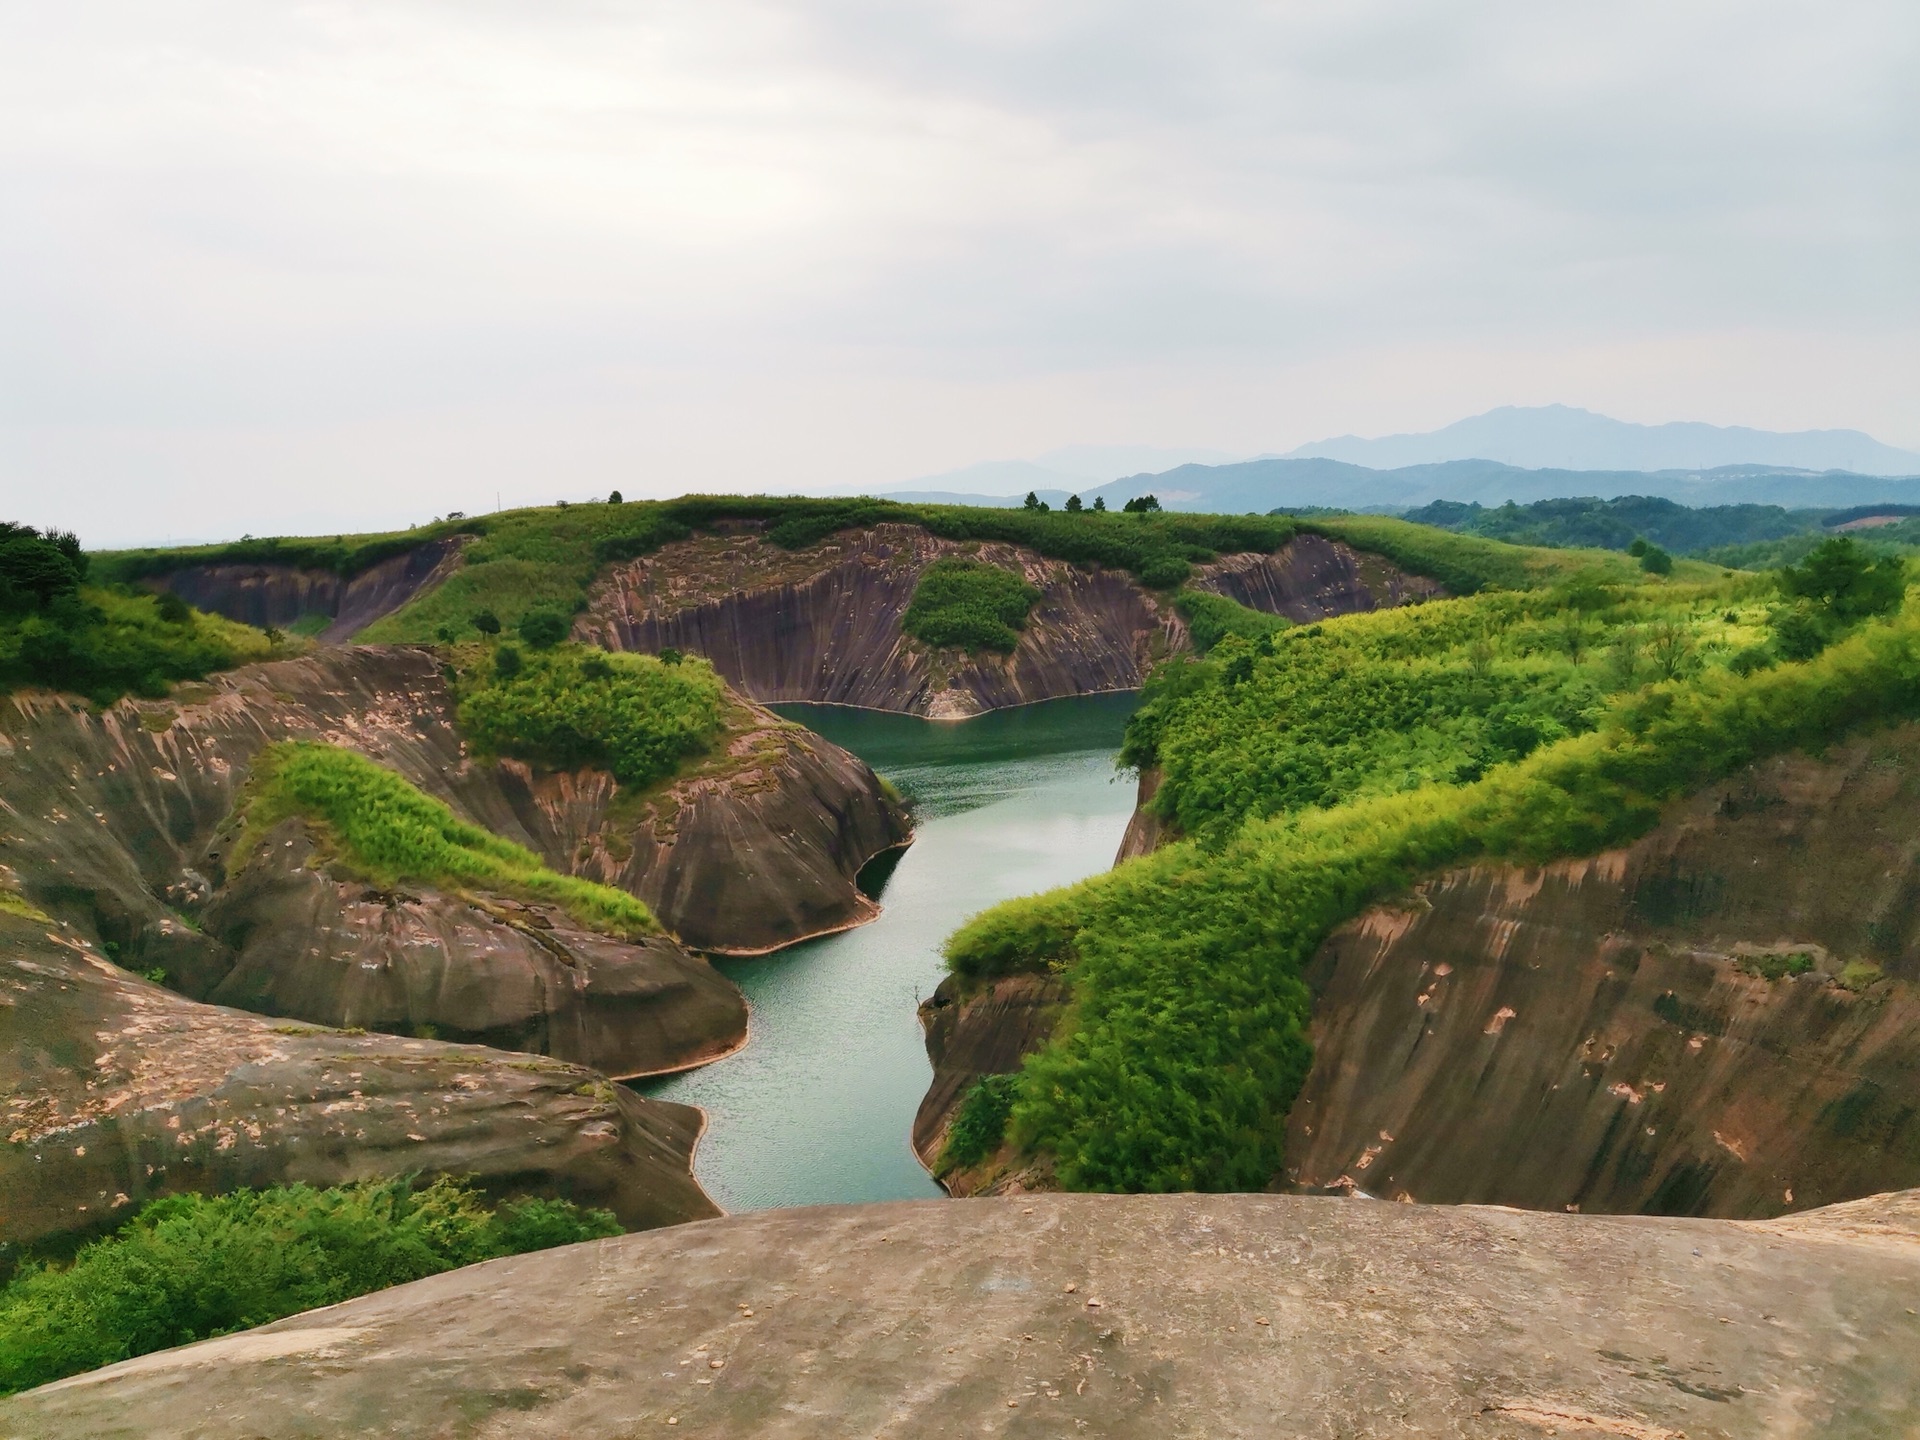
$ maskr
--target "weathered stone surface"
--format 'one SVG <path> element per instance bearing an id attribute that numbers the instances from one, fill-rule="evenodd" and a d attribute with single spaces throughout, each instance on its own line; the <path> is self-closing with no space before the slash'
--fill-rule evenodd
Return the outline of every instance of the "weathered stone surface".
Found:
<path id="1" fill-rule="evenodd" d="M 1157 766 L 1148 766 L 1138 771 L 1136 805 L 1130 817 L 1114 862 L 1116 866 L 1128 860 L 1149 854 L 1170 840 L 1176 832 L 1170 823 L 1148 812 L 1146 807 L 1164 781 L 1164 772 Z"/>
<path id="2" fill-rule="evenodd" d="M 454 1036 L 524 1034 L 530 1042 L 627 1074 L 678 1067 L 724 1052 L 745 1036 L 745 1005 L 705 962 L 662 940 L 627 954 L 576 932 L 543 945 L 539 925 L 459 903 L 424 928 L 402 919 L 408 902 L 342 887 L 311 873 L 258 877 L 226 896 L 229 820 L 256 755 L 269 743 L 294 737 L 347 745 L 396 770 L 470 820 L 543 854 L 551 865 L 639 892 L 669 926 L 699 946 L 756 950 L 858 922 L 873 913 L 855 878 L 870 855 L 907 838 L 906 820 L 865 765 L 802 729 L 743 704 L 722 753 L 632 806 L 617 807 L 613 779 L 598 771 L 544 773 L 516 762 L 482 763 L 465 754 L 436 656 L 420 648 L 335 649 L 233 672 L 160 704 L 126 701 L 100 714 L 58 697 L 21 693 L 0 706 L 9 752 L 0 758 L 0 879 L 76 925 L 131 970 L 161 969 L 190 995 L 303 1005 L 287 1011 L 318 1022 L 372 1024 L 376 1012 Z M 440 941 L 475 935 L 480 965 L 521 998 L 548 996 L 546 1016 L 503 1020 L 500 1005 L 472 985 L 448 984 L 468 961 Z M 388 921 L 423 942 L 389 944 Z M 340 972 L 377 963 L 384 978 Z M 346 923 L 350 903 L 375 906 Z M 292 925 L 312 938 L 271 933 Z M 362 1000 L 371 1010 L 326 1007 Z M 358 928 L 377 911 L 380 927 Z"/>
<path id="3" fill-rule="evenodd" d="M 1536 870 L 1482 866 L 1447 873 L 1336 932 L 1313 962 L 1315 1064 L 1288 1127 L 1289 1178 L 1303 1186 L 1353 1185 L 1388 1196 L 1594 1210 L 1763 1216 L 1920 1183 L 1920 725 L 1909 725 L 1834 747 L 1824 759 L 1783 755 L 1678 804 L 1657 830 L 1627 850 Z M 1769 981 L 1753 971 L 1799 953 L 1816 964 L 1812 973 Z"/>
<path id="4" fill-rule="evenodd" d="M 347 639 L 440 581 L 459 564 L 459 539 L 431 541 L 346 578 L 331 571 L 272 564 L 228 564 L 185 567 L 154 579 L 154 588 L 171 590 L 196 607 L 259 627 L 287 627 L 310 615 L 323 615 L 331 620 L 321 638 L 337 642 Z"/>
<path id="5" fill-rule="evenodd" d="M 691 1108 L 641 1099 L 581 1066 L 417 1039 L 345 1034 L 193 1002 L 111 966 L 72 928 L 0 911 L 0 1157 L 0 1242 L 11 1245 L 109 1228 L 158 1195 L 299 1181 L 320 1185 L 406 1173 L 469 1175 L 494 1192 L 556 1195 L 611 1209 L 630 1227 L 667 1224 L 717 1213 L 691 1177 L 688 1160 L 702 1121 Z"/>
<path id="6" fill-rule="evenodd" d="M 194 996 L 259 1013 L 535 1052 L 585 1064 L 622 1078 L 693 1066 L 724 1055 L 745 1041 L 746 1005 L 737 989 L 703 960 L 661 935 L 628 944 L 582 929 L 561 909 L 492 896 L 451 896 L 428 889 L 391 893 L 330 876 L 302 822 L 289 820 L 271 832 L 244 869 L 216 894 L 200 917 L 204 930 L 229 948 L 230 969 L 206 964 L 175 982 Z"/>
<path id="7" fill-rule="evenodd" d="M 799 552 L 782 551 L 750 532 L 700 536 L 615 568 L 598 587 L 576 633 L 611 648 L 655 651 L 667 646 L 707 656 L 730 682 L 755 700 L 837 703 L 948 719 L 1063 696 L 1137 689 L 1158 657 L 1187 643 L 1184 622 L 1125 572 L 1079 567 L 1012 545 L 945 541 L 914 525 L 886 524 L 838 535 Z M 1270 611 L 1311 618 L 1401 602 L 1438 589 L 1339 543 L 1303 534 L 1274 555 L 1233 556 L 1200 568 L 1194 583 Z M 1004 657 L 931 650 L 904 636 L 900 622 L 925 566 L 946 556 L 967 556 L 1015 570 L 1042 592 L 1016 650 Z"/>
<path id="8" fill-rule="evenodd" d="M 1910 1193 L 1772 1223 L 1594 1217 L 1277 1196 L 1047 1196 L 766 1212 L 522 1256 L 436 1277 L 231 1337 L 138 1359 L 0 1403 L 0 1431 L 50 1440 L 121 1437 L 515 1436 L 610 1440 L 646 1435 L 790 1437 L 1002 1435 L 1342 1440 L 1387 1435 L 1526 1440 L 1552 1435 L 1638 1440 L 1754 1440 L 1907 1435 L 1919 1404 L 1920 1199 Z"/>
<path id="9" fill-rule="evenodd" d="M 1057 1027 L 1070 995 L 1064 982 L 1051 976 L 1013 975 L 1000 978 L 970 993 L 963 993 L 955 977 L 945 977 L 919 1011 L 934 1078 L 917 1111 L 912 1133 L 914 1150 L 931 1170 L 938 1157 L 951 1121 L 970 1088 L 984 1076 L 1010 1073 L 1019 1069 L 1024 1056 L 1044 1044 Z M 957 1172 L 941 1178 L 952 1194 L 974 1194 L 979 1177 Z"/>

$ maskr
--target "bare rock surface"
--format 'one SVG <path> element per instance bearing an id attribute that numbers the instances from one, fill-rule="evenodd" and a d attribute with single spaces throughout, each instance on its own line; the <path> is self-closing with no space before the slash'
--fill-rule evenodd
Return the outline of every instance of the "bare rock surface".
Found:
<path id="1" fill-rule="evenodd" d="M 717 1213 L 690 1175 L 690 1157 L 702 1120 L 692 1108 L 641 1099 L 581 1066 L 475 1047 L 286 1024 L 189 1000 L 110 965 L 72 928 L 0 910 L 0 1162 L 0 1242 L 19 1244 L 110 1228 L 155 1196 L 300 1181 L 318 1185 L 407 1173 L 470 1175 L 493 1191 L 555 1195 L 611 1209 L 629 1226 L 661 1225 Z"/>
<path id="2" fill-rule="evenodd" d="M 1538 869 L 1480 866 L 1448 872 L 1337 931 L 1313 961 L 1315 1065 L 1289 1122 L 1289 1177 L 1300 1186 L 1354 1186 L 1387 1196 L 1594 1210 L 1765 1216 L 1920 1183 L 1920 725 L 1907 725 L 1835 746 L 1821 759 L 1791 754 L 1766 761 L 1675 806 L 1658 829 L 1626 850 Z"/>
<path id="3" fill-rule="evenodd" d="M 862 921 L 874 912 L 855 879 L 869 857 L 908 838 L 906 818 L 864 764 L 801 728 L 742 703 L 718 753 L 631 804 L 603 771 L 543 772 L 517 762 L 482 762 L 465 753 L 435 654 L 409 647 L 335 649 L 231 672 L 160 702 L 125 701 L 101 713 L 60 697 L 25 692 L 0 703 L 0 882 L 74 925 L 131 970 L 159 970 L 190 995 L 245 1003 L 322 1023 L 386 1026 L 529 1045 L 627 1074 L 678 1068 L 726 1052 L 745 1036 L 745 1002 L 705 961 L 666 938 L 627 948 L 577 931 L 559 914 L 490 900 L 373 893 L 277 855 L 228 875 L 231 817 L 259 751 L 280 739 L 309 739 L 344 745 L 392 768 L 469 820 L 541 853 L 555 869 L 621 886 L 646 898 L 668 927 L 699 947 L 756 951 Z"/>
<path id="4" fill-rule="evenodd" d="M 1314 1440 L 1386 1435 L 1531 1440 L 1550 1435 L 1642 1440 L 1796 1440 L 1905 1435 L 1919 1406 L 1920 1201 L 1910 1192 L 1771 1223 L 1577 1216 L 1285 1196 L 1041 1196 L 766 1212 L 516 1257 L 418 1282 L 234 1336 L 134 1360 L 0 1402 L 0 1433 L 41 1437 L 393 1437 L 888 1436 L 1310 1437 Z"/>
<path id="5" fill-rule="evenodd" d="M 951 1122 L 970 1089 L 981 1077 L 1016 1072 L 1027 1054 L 1043 1045 L 1056 1029 L 1071 997 L 1066 982 L 1052 976 L 1021 974 L 1000 977 L 974 991 L 964 993 L 953 975 L 945 977 L 919 1011 L 934 1077 L 917 1111 L 911 1138 L 916 1153 L 930 1170 L 935 1166 Z M 978 1177 L 958 1172 L 941 1178 L 951 1193 L 972 1194 Z"/>
<path id="6" fill-rule="evenodd" d="M 1005 543 L 944 541 L 915 525 L 892 523 L 840 534 L 800 551 L 783 551 L 749 531 L 698 536 L 615 568 L 599 584 L 576 633 L 610 648 L 656 651 L 667 646 L 707 656 L 730 682 L 754 700 L 832 703 L 951 719 L 1051 698 L 1138 689 L 1155 660 L 1187 643 L 1182 619 L 1126 572 L 1080 567 Z M 1200 568 L 1193 583 L 1265 610 L 1316 619 L 1439 593 L 1438 587 L 1322 536 L 1300 535 L 1274 555 L 1231 556 Z M 956 555 L 999 565 L 1020 574 L 1041 593 L 1014 653 L 1005 657 L 932 650 L 905 636 L 900 624 L 922 572 L 935 560 Z"/>

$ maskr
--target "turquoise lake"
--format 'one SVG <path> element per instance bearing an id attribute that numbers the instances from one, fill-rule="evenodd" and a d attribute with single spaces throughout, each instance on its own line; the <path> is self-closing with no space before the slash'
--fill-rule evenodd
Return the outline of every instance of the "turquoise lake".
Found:
<path id="1" fill-rule="evenodd" d="M 913 1156 L 908 1139 L 912 1118 L 931 1078 L 915 1007 L 941 980 L 940 944 L 968 916 L 996 902 L 1078 879 L 1111 866 L 1133 804 L 1132 775 L 1115 771 L 1114 758 L 1137 696 L 1121 694 L 1045 702 L 954 723 L 828 706 L 788 705 L 774 708 L 859 755 L 902 790 L 915 808 L 917 837 L 876 890 L 883 914 L 871 924 L 759 958 L 715 962 L 746 993 L 751 1009 L 748 1045 L 736 1055 L 699 1070 L 635 1085 L 642 1093 L 704 1108 L 709 1125 L 695 1160 L 695 1174 L 712 1198 L 730 1212 L 789 1206 L 938 1196 L 942 1193 Z"/>

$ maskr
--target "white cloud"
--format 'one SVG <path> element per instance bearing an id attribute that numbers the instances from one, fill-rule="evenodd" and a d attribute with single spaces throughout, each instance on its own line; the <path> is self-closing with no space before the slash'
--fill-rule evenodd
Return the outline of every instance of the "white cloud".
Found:
<path id="1" fill-rule="evenodd" d="M 1920 108 L 1911 101 L 1920 15 L 1906 0 L 1373 3 L 794 3 L 123 3 L 0 3 L 0 507 L 98 538 L 376 523 L 479 504 L 474 489 L 526 498 L 837 477 L 872 484 L 1078 441 L 1277 449 L 1326 433 L 1411 429 L 1494 404 L 1562 400 L 1638 419 L 1867 427 L 1893 443 L 1920 444 L 1909 400 L 1920 374 Z"/>

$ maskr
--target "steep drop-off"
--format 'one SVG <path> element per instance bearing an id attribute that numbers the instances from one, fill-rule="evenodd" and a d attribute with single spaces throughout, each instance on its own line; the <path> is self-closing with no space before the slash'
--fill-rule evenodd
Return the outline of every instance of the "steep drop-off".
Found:
<path id="1" fill-rule="evenodd" d="M 1535 869 L 1483 866 L 1447 872 L 1340 928 L 1313 957 L 1313 1067 L 1289 1118 L 1285 1185 L 1438 1202 L 1487 1202 L 1543 1209 L 1764 1217 L 1920 1183 L 1920 730 L 1909 725 L 1837 745 L 1823 757 L 1776 756 L 1675 805 L 1660 826 L 1627 850 Z M 1070 998 L 1063 983 L 1025 975 L 964 993 L 950 980 L 922 1010 L 936 1074 L 915 1126 L 915 1148 L 931 1164 L 960 1101 L 979 1075 L 1009 1072 L 1052 1034 Z M 955 1194 L 1045 1185 L 1046 1176 L 987 1167 L 944 1177 Z"/>
<path id="2" fill-rule="evenodd" d="M 352 1436 L 627 1437 L 1143 1437 L 1434 1437 L 1449 1440 L 1733 1440 L 1906 1435 L 1920 1399 L 1914 1295 L 1920 1284 L 1920 1197 L 1910 1192 L 1773 1222 L 1592 1217 L 1275 1196 L 1040 1196 L 766 1212 L 520 1256 L 430 1278 L 241 1334 L 140 1358 L 0 1402 L 0 1430 L 53 1440 L 195 1435 L 205 1440 Z"/>
<path id="3" fill-rule="evenodd" d="M 390 767 L 470 820 L 545 855 L 554 867 L 629 886 L 691 943 L 751 950 L 858 920 L 871 911 L 854 878 L 869 855 L 904 838 L 904 821 L 864 765 L 808 733 L 744 705 L 721 753 L 656 791 L 631 801 L 601 772 L 542 773 L 516 762 L 484 763 L 465 754 L 436 656 L 422 649 L 336 649 L 234 672 L 163 703 L 125 702 L 99 714 L 50 695 L 17 694 L 0 714 L 0 878 L 76 925 L 132 970 L 158 969 L 188 993 L 316 1020 L 527 1045 L 621 1073 L 655 1072 L 712 1058 L 743 1038 L 746 1012 L 738 994 L 704 962 L 664 939 L 632 947 L 583 934 L 550 912 L 479 898 L 383 892 L 296 863 L 303 836 L 285 834 L 227 874 L 234 813 L 255 755 L 288 737 L 344 744 Z"/>
<path id="4" fill-rule="evenodd" d="M 273 1021 L 188 1000 L 112 966 L 73 928 L 0 909 L 0 1160 L 0 1240 L 11 1246 L 94 1232 L 124 1221 L 146 1200 L 169 1193 L 208 1192 L 294 1181 L 319 1185 L 406 1173 L 471 1175 L 493 1193 L 545 1193 L 611 1209 L 630 1227 L 662 1225 L 716 1213 L 688 1169 L 701 1118 L 686 1107 L 646 1101 L 576 1065 L 424 1040 L 351 1034 Z"/>
<path id="5" fill-rule="evenodd" d="M 328 621 L 321 638 L 336 642 L 345 640 L 444 579 L 460 561 L 458 539 L 430 541 L 345 578 L 332 571 L 268 563 L 238 563 L 190 566 L 166 573 L 150 582 L 155 588 L 172 591 L 197 608 L 258 627 L 290 627 L 312 616 Z"/>
<path id="6" fill-rule="evenodd" d="M 611 648 L 651 651 L 671 647 L 703 655 L 735 686 L 754 700 L 837 703 L 948 719 L 1063 696 L 1138 689 L 1155 660 L 1186 643 L 1184 622 L 1126 572 L 1074 566 L 1009 544 L 948 542 L 910 524 L 881 524 L 796 551 L 781 551 L 750 529 L 699 536 L 614 568 L 596 589 L 575 633 Z M 1232 555 L 1199 568 L 1193 584 L 1293 618 L 1309 620 L 1437 593 L 1439 587 L 1324 537 L 1302 534 L 1274 555 Z M 959 555 L 1005 566 L 1042 592 L 1015 650 L 1007 657 L 932 650 L 905 636 L 900 623 L 922 571 L 936 559 Z"/>
<path id="7" fill-rule="evenodd" d="M 1289 1120 L 1289 1180 L 1304 1187 L 1337 1186 L 1438 1201 L 1481 1200 L 1540 1208 L 1762 1216 L 1920 1183 L 1920 725 L 1910 725 L 1836 746 L 1824 759 L 1783 755 L 1679 804 L 1660 827 L 1627 850 L 1535 870 L 1484 866 L 1449 872 L 1340 929 L 1315 956 L 1314 1067 Z"/>

